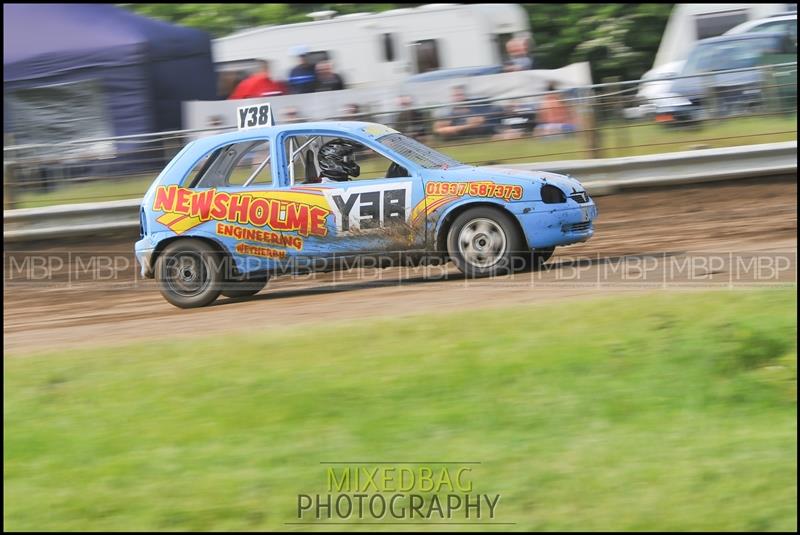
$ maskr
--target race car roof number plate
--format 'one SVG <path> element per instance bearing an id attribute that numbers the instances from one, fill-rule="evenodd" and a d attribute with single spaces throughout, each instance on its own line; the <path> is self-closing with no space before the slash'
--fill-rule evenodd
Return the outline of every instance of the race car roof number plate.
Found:
<path id="1" fill-rule="evenodd" d="M 273 117 L 270 103 L 260 104 L 237 107 L 237 128 L 241 130 L 252 128 L 269 127 L 273 126 Z"/>

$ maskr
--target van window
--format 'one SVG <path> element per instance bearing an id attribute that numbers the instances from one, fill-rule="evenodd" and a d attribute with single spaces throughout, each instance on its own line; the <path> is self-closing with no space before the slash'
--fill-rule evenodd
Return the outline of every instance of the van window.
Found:
<path id="1" fill-rule="evenodd" d="M 417 73 L 423 73 L 437 70 L 441 68 L 437 42 L 435 39 L 428 39 L 426 40 L 421 40 L 414 43 L 416 52 L 416 63 Z"/>
<path id="2" fill-rule="evenodd" d="M 747 10 L 731 10 L 729 11 L 704 14 L 695 16 L 696 31 L 698 40 L 719 36 L 728 30 L 748 20 L 747 14 Z"/>

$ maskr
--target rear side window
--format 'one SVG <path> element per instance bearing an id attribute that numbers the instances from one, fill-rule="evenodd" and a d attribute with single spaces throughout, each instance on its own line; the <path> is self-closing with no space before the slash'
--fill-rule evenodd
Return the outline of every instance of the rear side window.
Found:
<path id="1" fill-rule="evenodd" d="M 217 149 L 209 153 L 196 164 L 184 181 L 185 186 L 193 188 L 247 187 L 262 187 L 272 185 L 273 179 L 271 169 L 271 154 L 269 140 L 262 139 L 233 143 Z"/>
<path id="2" fill-rule="evenodd" d="M 796 53 L 797 39 L 797 21 L 795 20 L 772 21 L 756 26 L 749 31 L 752 33 L 759 33 L 768 32 L 783 33 L 788 35 L 788 41 L 781 51 L 784 53 Z"/>
<path id="3" fill-rule="evenodd" d="M 764 55 L 778 53 L 781 46 L 780 40 L 766 36 L 762 38 L 729 40 L 725 42 L 711 43 L 699 46 L 691 53 L 684 69 L 684 74 L 694 74 L 706 72 L 748 68 L 757 66 Z"/>
<path id="4" fill-rule="evenodd" d="M 795 29 L 796 34 L 796 21 L 771 21 L 753 27 L 750 31 L 750 33 L 779 32 L 788 32 L 790 29 L 789 22 L 793 22 Z"/>

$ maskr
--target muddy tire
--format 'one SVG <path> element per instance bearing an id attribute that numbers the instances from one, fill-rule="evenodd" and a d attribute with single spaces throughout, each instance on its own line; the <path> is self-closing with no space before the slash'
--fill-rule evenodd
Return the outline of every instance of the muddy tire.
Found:
<path id="1" fill-rule="evenodd" d="M 506 274 L 525 267 L 524 259 L 519 256 L 528 254 L 526 244 L 515 222 L 510 216 L 500 210 L 489 207 L 475 207 L 465 211 L 454 220 L 448 231 L 447 242 L 448 254 L 460 271 L 468 277 L 482 277 Z"/>
<path id="2" fill-rule="evenodd" d="M 183 238 L 170 243 L 158 257 L 155 268 L 155 275 L 162 296 L 170 303 L 179 308 L 193 308 L 205 306 L 213 302 L 220 294 L 222 289 L 224 258 L 223 254 L 205 241 L 189 238 Z"/>

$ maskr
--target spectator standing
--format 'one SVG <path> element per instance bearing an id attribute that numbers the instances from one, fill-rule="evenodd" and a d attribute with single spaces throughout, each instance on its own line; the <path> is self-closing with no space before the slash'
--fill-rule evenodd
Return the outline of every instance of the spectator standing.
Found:
<path id="1" fill-rule="evenodd" d="M 316 79 L 316 86 L 315 90 L 318 92 L 340 90 L 345 89 L 345 85 L 341 76 L 333 71 L 332 64 L 330 61 L 320 61 L 315 65 Z"/>
<path id="2" fill-rule="evenodd" d="M 259 60 L 256 72 L 239 83 L 228 98 L 232 100 L 239 99 L 254 98 L 268 96 L 274 96 L 281 95 L 286 93 L 286 88 L 282 83 L 272 80 L 270 76 L 269 63 L 267 60 Z"/>
<path id="3" fill-rule="evenodd" d="M 309 52 L 308 47 L 304 46 L 293 47 L 290 54 L 298 58 L 298 63 L 290 70 L 288 82 L 290 93 L 295 94 L 310 93 L 314 92 L 316 85 L 316 74 L 314 66 L 309 60 L 308 56 Z"/>

